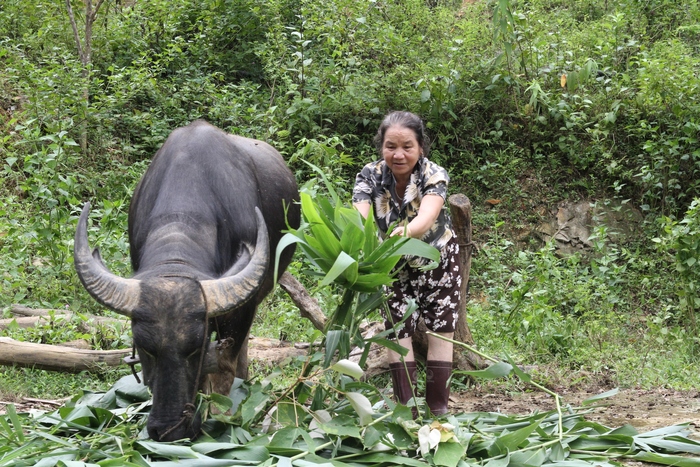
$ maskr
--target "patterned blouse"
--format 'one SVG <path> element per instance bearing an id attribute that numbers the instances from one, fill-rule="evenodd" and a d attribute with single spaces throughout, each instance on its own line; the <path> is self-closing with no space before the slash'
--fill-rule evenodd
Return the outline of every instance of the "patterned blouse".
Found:
<path id="1" fill-rule="evenodd" d="M 396 193 L 396 180 L 383 159 L 367 164 L 356 177 L 352 200 L 353 204 L 365 202 L 373 202 L 375 220 L 383 238 L 386 237 L 389 227 L 398 220 L 409 222 L 417 216 L 423 196 L 435 194 L 446 200 L 449 177 L 445 169 L 421 156 L 415 166 L 404 194 L 404 199 L 400 200 Z M 445 202 L 435 223 L 420 239 L 441 250 L 455 234 L 453 230 L 448 208 Z M 428 263 L 427 259 L 421 258 L 412 258 L 409 263 L 412 267 L 418 267 Z"/>

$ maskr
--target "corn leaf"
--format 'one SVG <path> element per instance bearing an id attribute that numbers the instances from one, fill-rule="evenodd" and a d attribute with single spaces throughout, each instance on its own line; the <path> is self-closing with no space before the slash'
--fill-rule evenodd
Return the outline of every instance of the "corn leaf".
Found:
<path id="1" fill-rule="evenodd" d="M 348 392 L 344 394 L 358 415 L 359 422 L 361 426 L 365 426 L 372 422 L 374 412 L 370 400 L 362 394 L 358 392 Z"/>
<path id="2" fill-rule="evenodd" d="M 613 396 L 619 393 L 619 388 L 615 388 L 613 389 L 608 391 L 591 397 L 586 399 L 581 403 L 584 405 L 589 405 L 602 399 L 608 398 Z"/>
<path id="3" fill-rule="evenodd" d="M 343 285 L 350 288 L 357 280 L 358 276 L 358 268 L 357 261 L 349 255 L 343 251 L 341 251 L 332 266 L 327 272 L 320 285 L 321 286 L 329 285 L 342 275 L 345 283 Z"/>
<path id="4" fill-rule="evenodd" d="M 350 223 L 345 226 L 340 239 L 340 245 L 343 251 L 353 258 L 357 260 L 364 242 L 364 233 L 361 228 L 354 224 Z"/>
<path id="5" fill-rule="evenodd" d="M 488 379 L 488 380 L 501 378 L 509 375 L 513 368 L 510 364 L 500 361 L 502 362 L 497 362 L 482 370 L 462 371 L 455 371 L 455 373 L 466 374 L 475 378 L 484 379 Z"/>
<path id="6" fill-rule="evenodd" d="M 634 459 L 645 462 L 678 467 L 700 467 L 700 458 L 695 457 L 693 458 L 660 453 L 644 452 L 640 452 L 630 457 Z"/>

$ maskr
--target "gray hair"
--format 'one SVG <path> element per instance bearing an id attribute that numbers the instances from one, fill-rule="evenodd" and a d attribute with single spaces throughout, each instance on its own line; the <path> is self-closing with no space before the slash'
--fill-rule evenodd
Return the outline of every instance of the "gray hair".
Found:
<path id="1" fill-rule="evenodd" d="M 413 113 L 405 111 L 393 111 L 386 115 L 379 127 L 373 141 L 377 149 L 381 155 L 383 145 L 386 132 L 391 126 L 399 126 L 407 128 L 414 132 L 418 143 L 422 150 L 422 154 L 427 157 L 430 147 L 430 141 L 427 135 L 424 123 L 419 116 Z"/>

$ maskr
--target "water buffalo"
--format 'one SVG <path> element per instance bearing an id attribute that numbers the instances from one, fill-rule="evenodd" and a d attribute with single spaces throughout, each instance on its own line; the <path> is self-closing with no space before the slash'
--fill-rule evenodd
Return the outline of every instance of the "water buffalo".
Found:
<path id="1" fill-rule="evenodd" d="M 198 388 L 228 394 L 235 375 L 247 377 L 247 338 L 257 306 L 272 289 L 275 248 L 288 224 L 296 228 L 299 224 L 298 189 L 293 175 L 277 151 L 264 142 L 228 134 L 202 120 L 173 131 L 155 157 L 135 190 L 129 210 L 128 229 L 133 277 L 126 279 L 113 274 L 104 266 L 97 249 L 91 254 L 87 236 L 88 202 L 83 209 L 75 235 L 74 257 L 77 273 L 88 292 L 101 304 L 131 318 L 134 345 L 139 355 L 144 381 L 151 388 L 153 403 L 148 422 L 148 432 L 152 439 L 167 441 L 198 436 L 201 420 L 193 405 Z M 202 368 L 212 332 L 229 344 L 219 353 L 217 373 L 205 376 Z M 286 248 L 280 262 L 280 275 L 291 259 L 294 248 Z"/>

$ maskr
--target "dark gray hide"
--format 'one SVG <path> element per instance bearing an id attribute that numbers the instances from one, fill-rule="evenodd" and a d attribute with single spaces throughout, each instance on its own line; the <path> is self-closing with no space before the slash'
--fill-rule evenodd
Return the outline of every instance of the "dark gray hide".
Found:
<path id="1" fill-rule="evenodd" d="M 201 423 L 199 415 L 193 415 L 192 407 L 197 387 L 227 395 L 235 375 L 247 378 L 247 337 L 257 306 L 272 289 L 275 251 L 286 225 L 285 210 L 290 226 L 299 226 L 298 192 L 294 177 L 277 151 L 264 142 L 230 135 L 203 121 L 196 121 L 188 126 L 175 130 L 157 153 L 132 198 L 129 215 L 129 236 L 134 277 L 126 279 L 113 275 L 102 263 L 97 252 L 90 254 L 87 237 L 88 203 L 83 210 L 75 239 L 75 265 L 84 286 L 100 303 L 132 318 L 133 339 L 141 361 L 144 378 L 153 393 L 153 404 L 148 423 L 149 436 L 162 441 L 196 437 Z M 219 358 L 220 372 L 206 377 L 199 372 L 203 349 L 213 331 L 221 338 L 231 338 L 232 343 Z M 280 261 L 280 275 L 293 256 L 293 248 L 287 248 Z"/>

